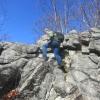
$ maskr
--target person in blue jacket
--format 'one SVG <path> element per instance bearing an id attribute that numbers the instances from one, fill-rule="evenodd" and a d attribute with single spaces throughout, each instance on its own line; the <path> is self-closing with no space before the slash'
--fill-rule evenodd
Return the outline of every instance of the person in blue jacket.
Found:
<path id="1" fill-rule="evenodd" d="M 47 49 L 50 48 L 53 50 L 55 57 L 59 66 L 60 65 L 62 64 L 62 60 L 59 49 L 60 47 L 60 45 L 64 39 L 64 35 L 60 33 L 51 31 L 52 30 L 46 29 L 44 31 L 49 37 L 49 41 L 45 44 L 42 46 L 42 51 L 44 60 L 47 60 L 48 59 L 47 54 Z"/>

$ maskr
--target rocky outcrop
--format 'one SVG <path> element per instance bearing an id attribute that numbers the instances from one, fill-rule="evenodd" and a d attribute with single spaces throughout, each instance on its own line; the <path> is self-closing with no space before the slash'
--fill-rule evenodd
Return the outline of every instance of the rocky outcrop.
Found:
<path id="1" fill-rule="evenodd" d="M 9 92 L 17 87 L 21 78 L 21 75 L 18 68 L 5 67 L 1 69 L 0 72 L 0 97 L 1 97 L 5 94 Z"/>
<path id="2" fill-rule="evenodd" d="M 39 41 L 34 45 L 28 45 L 15 43 L 3 42 L 0 43 L 0 94 L 1 98 L 0 100 L 3 100 L 3 95 L 7 94 L 8 93 L 13 89 L 17 89 L 20 93 L 20 94 L 12 99 L 17 100 L 100 100 L 100 51 L 100 47 L 99 43 L 100 39 L 99 35 L 100 33 L 100 29 L 98 28 L 91 28 L 89 31 L 83 32 L 79 34 L 75 30 L 71 31 L 68 35 L 65 35 L 65 39 L 63 43 L 61 45 L 61 54 L 63 59 L 65 72 L 64 72 L 62 68 L 59 68 L 51 49 L 48 49 L 48 57 L 49 57 L 48 61 L 44 61 L 42 55 L 41 50 L 41 46 L 45 43 L 47 42 L 48 37 L 45 35 L 41 37 Z"/>

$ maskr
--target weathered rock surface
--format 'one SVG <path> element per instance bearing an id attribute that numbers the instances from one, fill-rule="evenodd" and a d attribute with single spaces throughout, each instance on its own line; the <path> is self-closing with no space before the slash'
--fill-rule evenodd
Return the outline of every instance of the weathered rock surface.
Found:
<path id="1" fill-rule="evenodd" d="M 58 68 L 58 65 L 50 48 L 48 51 L 48 55 L 49 59 L 45 62 L 42 57 L 41 51 L 40 51 L 39 47 L 41 48 L 42 45 L 47 42 L 48 38 L 46 35 L 42 36 L 40 40 L 34 45 L 28 45 L 15 43 L 5 42 L 1 42 L 0 45 L 1 46 L 0 51 L 0 100 L 3 100 L 2 96 L 6 94 L 13 89 L 18 89 L 20 93 L 17 97 L 14 98 L 14 100 L 100 100 L 100 36 L 99 38 L 100 30 L 99 28 L 91 28 L 89 31 L 83 32 L 79 34 L 78 35 L 76 30 L 72 31 L 67 35 L 65 35 L 65 41 L 62 43 L 61 50 L 62 57 L 65 64 L 64 69 L 66 70 L 66 74 L 61 68 Z"/>
<path id="2" fill-rule="evenodd" d="M 13 89 L 15 89 L 18 85 L 21 78 L 21 76 L 20 72 L 18 68 L 5 67 L 1 69 L 0 70 L 0 97 L 1 97 L 5 94 L 9 92 Z"/>
<path id="3" fill-rule="evenodd" d="M 81 45 L 79 39 L 78 33 L 74 31 L 72 31 L 69 33 L 70 34 L 65 36 L 65 40 L 63 44 L 63 47 L 67 48 L 65 49 L 74 50 L 80 50 L 81 49 Z"/>

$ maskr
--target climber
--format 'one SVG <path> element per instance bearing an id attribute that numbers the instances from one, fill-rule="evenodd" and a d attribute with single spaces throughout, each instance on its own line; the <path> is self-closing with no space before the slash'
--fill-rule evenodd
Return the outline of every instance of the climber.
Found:
<path id="1" fill-rule="evenodd" d="M 58 32 L 54 32 L 46 28 L 44 31 L 48 36 L 49 37 L 48 42 L 49 43 L 44 44 L 42 47 L 42 51 L 44 60 L 47 60 L 48 59 L 47 54 L 47 48 L 51 48 L 53 51 L 58 64 L 58 65 L 62 66 L 62 59 L 60 55 L 59 49 L 60 47 L 61 42 L 62 43 L 64 39 L 64 35 Z"/>

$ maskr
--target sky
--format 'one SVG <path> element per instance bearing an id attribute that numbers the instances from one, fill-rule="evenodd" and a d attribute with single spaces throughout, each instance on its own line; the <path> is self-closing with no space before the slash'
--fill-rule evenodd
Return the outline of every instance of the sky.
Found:
<path id="1" fill-rule="evenodd" d="M 41 11 L 39 7 L 39 3 L 38 0 L 6 0 L 6 4 L 4 4 L 3 0 L 1 0 L 0 1 L 2 1 L 2 3 L 4 7 L 3 11 L 5 8 L 6 12 L 6 16 L 5 20 L 6 20 L 2 28 L 2 32 L 1 33 L 3 32 L 9 34 L 9 39 L 7 40 L 14 42 L 29 43 L 33 43 L 39 38 L 42 33 L 35 33 L 33 30 L 35 21 L 38 20 L 38 19 L 41 15 Z"/>
<path id="2" fill-rule="evenodd" d="M 40 20 L 40 22 L 39 23 L 40 18 L 41 20 L 43 16 L 49 16 L 45 14 L 50 12 L 49 8 L 52 9 L 50 6 L 51 5 L 50 0 L 0 0 L 0 35 L 4 33 L 4 34 L 8 34 L 8 40 L 6 41 L 17 42 L 26 43 L 28 44 L 35 43 L 40 37 L 43 33 L 42 32 L 39 28 L 35 23 L 38 22 L 38 25 L 42 25 Z M 72 30 L 73 28 L 77 30 L 80 28 L 80 29 L 84 29 L 86 22 L 85 24 L 82 23 L 81 22 L 81 18 L 77 19 L 79 20 L 71 20 L 69 24 L 69 31 L 70 29 Z M 71 10 L 69 15 L 74 11 L 75 15 L 76 13 L 76 8 L 77 10 L 77 12 L 79 8 L 77 6 L 79 5 L 78 4 L 82 3 L 83 0 L 67 0 L 69 1 L 69 5 Z M 59 9 L 63 8 L 63 3 L 62 5 L 61 0 L 56 0 L 59 1 L 58 6 Z M 64 14 L 63 10 L 60 10 L 62 16 L 65 16 L 62 14 Z M 75 8 L 73 8 L 74 6 L 71 7 L 71 5 L 74 5 L 75 5 L 75 6 Z M 81 25 L 82 24 L 82 27 L 80 27 Z M 39 31 L 37 31 L 38 29 Z"/>

